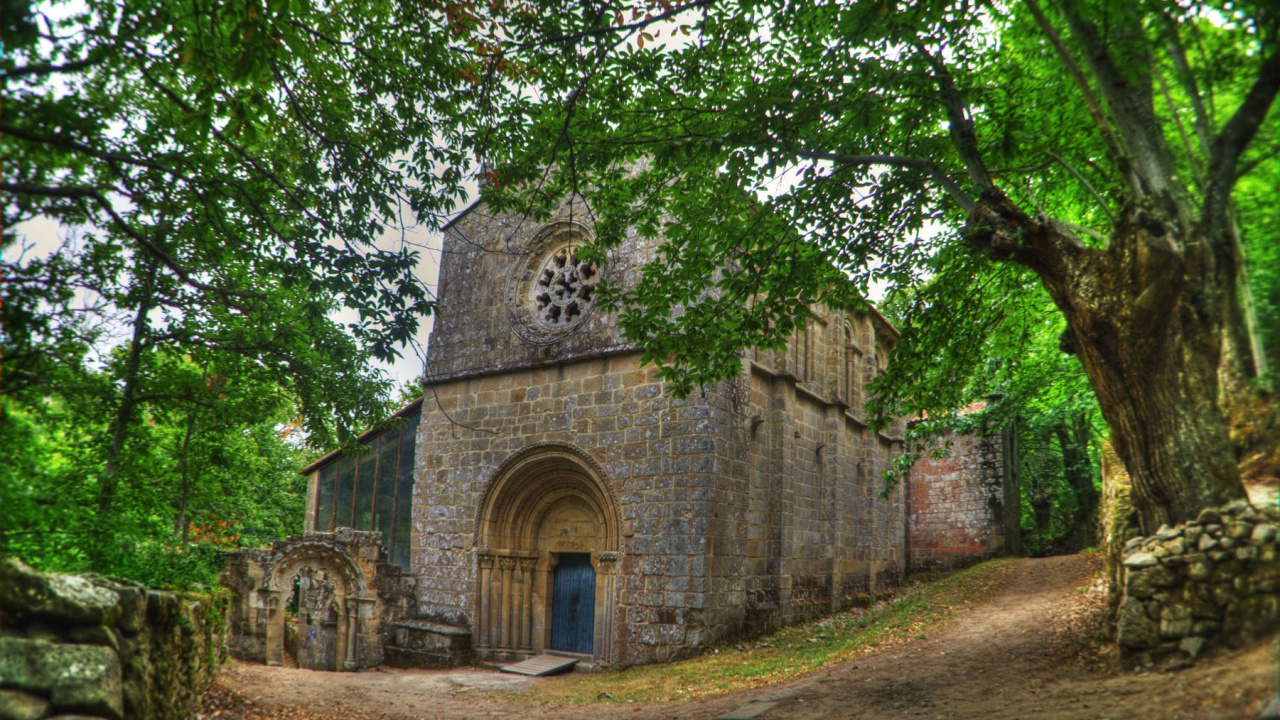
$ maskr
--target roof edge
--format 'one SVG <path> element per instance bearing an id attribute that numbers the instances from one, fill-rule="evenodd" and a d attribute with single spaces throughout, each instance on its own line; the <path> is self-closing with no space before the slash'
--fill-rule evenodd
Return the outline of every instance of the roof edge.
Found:
<path id="1" fill-rule="evenodd" d="M 340 448 L 329 452 L 300 470 L 297 474 L 305 476 L 310 474 L 339 459 L 343 454 Z M 424 398 L 421 397 L 406 404 L 387 418 L 389 420 L 412 415 L 420 411 Z M 389 428 L 370 428 L 357 437 L 357 443 L 362 443 L 386 431 Z"/>

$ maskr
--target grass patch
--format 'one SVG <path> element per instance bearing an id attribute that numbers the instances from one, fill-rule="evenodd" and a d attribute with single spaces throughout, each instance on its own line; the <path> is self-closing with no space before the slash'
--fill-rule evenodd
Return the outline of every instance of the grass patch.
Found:
<path id="1" fill-rule="evenodd" d="M 813 622 L 783 629 L 752 641 L 723 645 L 686 660 L 591 674 L 581 673 L 546 679 L 523 697 L 537 704 L 578 704 L 600 702 L 647 703 L 711 697 L 787 680 L 879 648 L 912 640 L 939 626 L 959 607 L 988 599 L 1009 561 L 997 559 L 939 579 L 910 583 L 894 597 L 866 609 L 854 609 Z"/>

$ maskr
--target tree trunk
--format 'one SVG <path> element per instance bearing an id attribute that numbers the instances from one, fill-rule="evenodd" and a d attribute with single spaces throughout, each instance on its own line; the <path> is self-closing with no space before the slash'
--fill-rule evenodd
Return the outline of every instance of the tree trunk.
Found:
<path id="1" fill-rule="evenodd" d="M 1001 430 L 1002 458 L 1002 483 L 1003 487 L 1002 520 L 1005 542 L 1005 553 L 1019 557 L 1024 554 L 1021 531 L 1021 492 L 1019 471 L 1017 419 L 1013 418 Z"/>
<path id="2" fill-rule="evenodd" d="M 99 490 L 98 511 L 100 518 L 110 510 L 119 482 L 119 467 L 128 427 L 132 420 L 136 405 L 136 389 L 142 351 L 149 331 L 148 315 L 153 306 L 153 294 L 157 263 L 151 259 L 145 269 L 139 304 L 133 324 L 133 332 L 124 368 L 121 396 L 111 428 L 111 442 L 108 449 L 102 484 Z"/>
<path id="3" fill-rule="evenodd" d="M 188 460 L 189 446 L 195 427 L 197 410 L 193 409 L 188 415 L 188 420 L 181 449 L 180 464 L 180 494 L 178 511 L 175 522 L 175 534 L 180 536 L 181 546 L 185 549 L 189 541 L 189 524 L 187 513 L 191 491 L 190 490 L 189 464 Z"/>
<path id="4" fill-rule="evenodd" d="M 1224 244 L 1221 237 L 1208 237 L 1215 229 L 1190 224 L 1187 210 L 1172 200 L 1135 202 L 1126 208 L 1105 250 L 1087 247 L 1061 225 L 1045 218 L 1031 219 L 998 191 L 987 193 L 970 216 L 967 238 L 980 249 L 999 258 L 1018 262 L 1034 269 L 1069 323 L 1063 346 L 1080 358 L 1112 433 L 1112 442 L 1133 479 L 1133 500 L 1144 532 L 1191 519 L 1201 509 L 1245 497 L 1219 400 L 1224 346 L 1235 333 L 1232 318 L 1240 318 L 1234 266 L 1213 249 Z"/>

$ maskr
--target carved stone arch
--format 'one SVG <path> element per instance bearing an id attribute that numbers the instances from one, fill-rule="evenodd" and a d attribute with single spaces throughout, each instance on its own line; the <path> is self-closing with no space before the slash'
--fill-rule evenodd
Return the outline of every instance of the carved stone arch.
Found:
<path id="1" fill-rule="evenodd" d="M 285 545 L 275 553 L 276 558 L 269 569 L 264 585 L 268 591 L 282 592 L 286 590 L 284 583 L 291 581 L 298 570 L 308 566 L 315 567 L 321 565 L 338 570 L 344 581 L 344 590 L 347 595 L 362 597 L 367 596 L 367 583 L 358 565 L 342 551 L 325 542 L 307 539 Z"/>
<path id="2" fill-rule="evenodd" d="M 549 504 L 541 496 L 563 497 L 575 494 L 591 502 L 599 511 L 604 522 L 601 551 L 620 551 L 621 523 L 617 503 L 604 470 L 589 454 L 571 443 L 545 442 L 527 446 L 506 459 L 497 469 L 487 485 L 477 509 L 474 534 L 477 546 L 483 550 L 492 548 L 529 549 L 528 542 L 534 539 L 529 533 L 531 527 L 542 520 L 529 515 L 540 508 L 544 512 Z"/>
<path id="3" fill-rule="evenodd" d="M 592 629 L 586 644 L 595 663 L 612 662 L 612 625 L 617 566 L 621 545 L 621 516 L 604 470 L 586 451 L 567 443 L 539 443 L 517 452 L 497 468 L 478 505 L 475 527 L 478 590 L 475 610 L 474 637 L 478 654 L 492 661 L 510 661 L 549 649 L 566 650 L 553 638 L 553 611 L 566 596 L 558 583 L 572 573 L 590 584 L 575 587 L 573 606 L 592 613 L 575 615 L 576 627 Z M 594 598 L 584 606 L 581 598 Z"/>

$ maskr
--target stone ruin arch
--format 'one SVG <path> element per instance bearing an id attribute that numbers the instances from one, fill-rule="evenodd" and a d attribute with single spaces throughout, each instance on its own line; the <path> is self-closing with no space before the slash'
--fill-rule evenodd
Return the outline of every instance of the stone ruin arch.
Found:
<path id="1" fill-rule="evenodd" d="M 300 667 L 324 670 L 356 670 L 382 664 L 391 624 L 403 615 L 410 598 L 409 581 L 402 577 L 398 567 L 388 564 L 380 533 L 341 528 L 333 533 L 307 533 L 276 544 L 269 550 L 242 550 L 230 559 L 222 577 L 223 584 L 237 592 L 237 604 L 232 608 L 228 647 L 234 657 L 274 665 L 284 664 L 288 608 L 295 595 L 298 601 L 298 646 L 296 656 Z"/>

